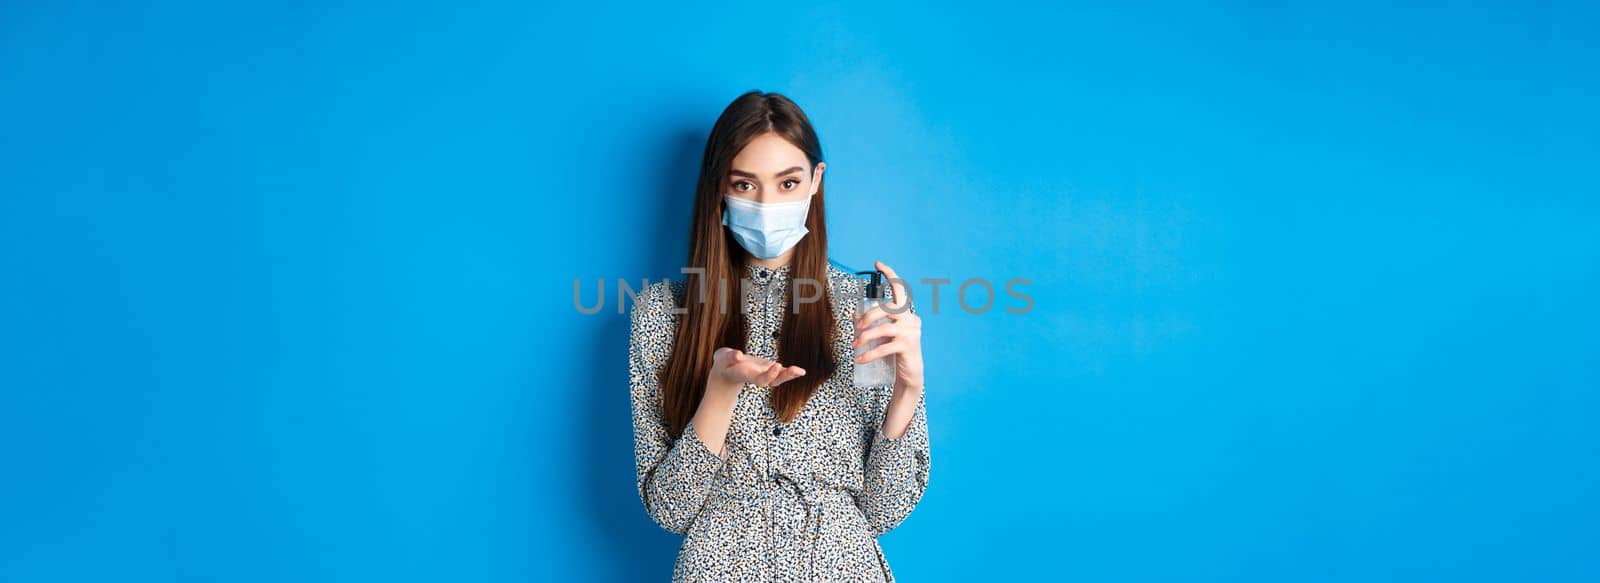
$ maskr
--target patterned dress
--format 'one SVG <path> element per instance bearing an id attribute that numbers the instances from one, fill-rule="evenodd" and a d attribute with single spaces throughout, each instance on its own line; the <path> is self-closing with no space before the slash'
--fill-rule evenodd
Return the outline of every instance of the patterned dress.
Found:
<path id="1" fill-rule="evenodd" d="M 661 527 L 684 536 L 675 564 L 673 581 L 894 581 L 877 538 L 905 520 L 927 488 L 931 460 L 924 397 L 920 397 L 907 432 L 896 440 L 885 437 L 881 427 L 893 388 L 853 386 L 853 309 L 866 288 L 862 279 L 830 264 L 827 275 L 838 334 L 833 348 L 836 369 L 790 424 L 780 424 L 768 400 L 770 389 L 746 384 L 737 399 L 722 458 L 697 437 L 692 423 L 673 441 L 662 418 L 658 376 L 669 356 L 680 315 L 671 312 L 682 303 L 687 285 L 683 280 L 656 282 L 638 297 L 631 311 L 630 382 L 638 490 L 646 511 Z M 775 345 L 789 293 L 789 268 L 745 267 L 755 291 L 747 299 L 747 353 L 781 361 Z M 803 285 L 800 294 L 813 293 Z"/>

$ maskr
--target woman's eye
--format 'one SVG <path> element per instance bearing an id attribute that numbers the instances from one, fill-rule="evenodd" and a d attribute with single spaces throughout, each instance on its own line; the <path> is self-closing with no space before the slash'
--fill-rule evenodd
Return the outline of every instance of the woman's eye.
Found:
<path id="1" fill-rule="evenodd" d="M 789 184 L 793 182 L 794 186 L 786 186 L 786 188 L 793 188 L 799 185 L 799 181 L 794 179 L 790 179 L 785 181 L 784 184 Z"/>
<path id="2" fill-rule="evenodd" d="M 735 182 L 734 186 L 736 190 L 744 191 L 746 186 L 751 186 L 751 183 L 745 181 Z"/>

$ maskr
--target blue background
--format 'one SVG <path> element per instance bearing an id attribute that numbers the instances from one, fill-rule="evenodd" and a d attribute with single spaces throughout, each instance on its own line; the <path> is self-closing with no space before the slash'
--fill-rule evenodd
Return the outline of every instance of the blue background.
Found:
<path id="1" fill-rule="evenodd" d="M 1050 3 L 794 3 L 759 6 L 477 3 L 446 8 L 408 2 L 263 4 L 6 2 L 0 14 L 0 581 L 665 580 L 678 540 L 649 522 L 635 494 L 626 384 L 626 317 L 615 312 L 615 279 L 673 276 L 683 257 L 690 195 L 705 135 L 724 105 L 748 88 L 786 92 L 811 114 L 825 146 L 833 258 L 856 267 L 882 258 L 910 278 L 1031 278 L 1032 313 L 962 313 L 946 285 L 925 334 L 934 463 L 930 489 L 916 512 L 881 541 L 902 580 L 1259 581 L 1592 581 L 1600 578 L 1600 405 L 1595 296 L 1600 254 L 1595 8 L 1563 1 L 1474 6 L 1250 2 L 1063 7 Z M 606 312 L 580 316 L 572 302 L 573 281 L 608 280 Z"/>

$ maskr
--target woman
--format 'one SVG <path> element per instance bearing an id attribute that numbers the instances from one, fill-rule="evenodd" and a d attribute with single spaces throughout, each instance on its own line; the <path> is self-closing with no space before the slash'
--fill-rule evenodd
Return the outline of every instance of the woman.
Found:
<path id="1" fill-rule="evenodd" d="M 630 377 L 638 488 L 647 513 L 665 529 L 685 536 L 674 569 L 674 581 L 780 580 L 785 581 L 841 580 L 894 581 L 876 538 L 905 520 L 926 489 L 931 462 L 925 408 L 919 319 L 890 266 L 875 264 L 892 282 L 887 304 L 857 317 L 855 308 L 865 293 L 863 280 L 827 260 L 822 150 L 807 116 L 786 96 L 752 91 L 737 98 L 721 113 L 708 138 L 695 196 L 686 279 L 655 283 L 639 296 L 631 312 Z M 893 385 L 860 387 L 851 382 L 854 366 L 893 356 Z"/>

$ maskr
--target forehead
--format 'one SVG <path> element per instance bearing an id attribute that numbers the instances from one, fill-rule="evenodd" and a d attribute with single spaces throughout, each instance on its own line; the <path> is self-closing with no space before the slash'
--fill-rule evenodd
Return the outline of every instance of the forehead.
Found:
<path id="1" fill-rule="evenodd" d="M 767 176 L 794 166 L 809 168 L 810 164 L 803 151 L 775 133 L 767 133 L 757 137 L 742 149 L 733 159 L 732 168 L 748 172 L 755 172 L 762 176 Z"/>

